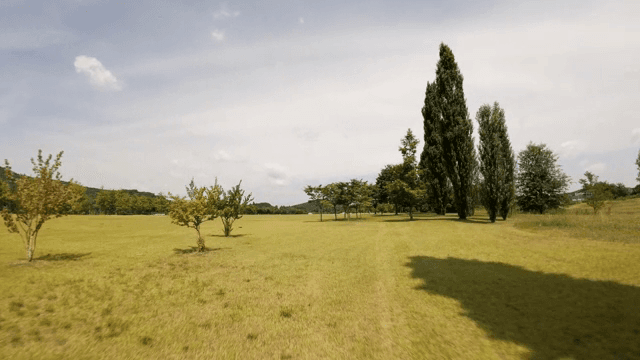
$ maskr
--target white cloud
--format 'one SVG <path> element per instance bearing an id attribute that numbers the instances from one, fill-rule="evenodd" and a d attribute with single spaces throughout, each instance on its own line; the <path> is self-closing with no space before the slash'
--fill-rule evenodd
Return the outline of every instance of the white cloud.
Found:
<path id="1" fill-rule="evenodd" d="M 571 140 L 562 143 L 560 153 L 564 157 L 570 159 L 574 158 L 584 151 L 586 147 L 585 143 L 579 140 Z"/>
<path id="2" fill-rule="evenodd" d="M 231 11 L 228 7 L 226 3 L 221 5 L 221 9 L 217 11 L 213 14 L 214 19 L 219 19 L 230 18 L 236 17 L 240 15 L 240 11 Z"/>
<path id="3" fill-rule="evenodd" d="M 81 55 L 76 57 L 74 64 L 77 73 L 83 73 L 88 76 L 91 84 L 97 88 L 109 90 L 122 90 L 122 85 L 111 72 L 104 67 L 100 61 L 93 57 Z"/>
<path id="4" fill-rule="evenodd" d="M 213 155 L 213 156 L 216 161 L 227 161 L 231 159 L 231 157 L 227 152 L 223 150 L 220 150 Z"/>
<path id="5" fill-rule="evenodd" d="M 271 183 L 280 186 L 287 186 L 290 182 L 290 176 L 288 170 L 284 167 L 276 163 L 265 163 L 263 166 L 266 172 L 268 178 Z"/>
<path id="6" fill-rule="evenodd" d="M 607 165 L 604 163 L 600 162 L 589 165 L 584 169 L 586 170 L 597 174 L 602 172 L 606 170 L 607 169 Z"/>
<path id="7" fill-rule="evenodd" d="M 299 24 L 304 24 L 304 18 L 302 17 L 301 16 L 298 20 Z"/>
<path id="8" fill-rule="evenodd" d="M 635 145 L 639 145 L 640 143 L 640 128 L 636 128 L 632 130 L 632 143 Z"/>
<path id="9" fill-rule="evenodd" d="M 225 38 L 224 31 L 215 29 L 217 30 L 212 31 L 211 33 L 212 39 L 213 39 L 219 42 L 223 41 Z"/>

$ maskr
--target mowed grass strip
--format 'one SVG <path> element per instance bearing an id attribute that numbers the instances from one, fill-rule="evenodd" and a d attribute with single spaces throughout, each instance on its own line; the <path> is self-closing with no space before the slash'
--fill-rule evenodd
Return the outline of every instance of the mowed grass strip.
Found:
<path id="1" fill-rule="evenodd" d="M 0 228 L 0 358 L 77 358 L 110 359 L 118 358 L 369 359 L 475 358 L 488 359 L 558 358 L 589 359 L 640 358 L 640 279 L 640 245 L 577 239 L 558 233 L 551 236 L 515 228 L 512 221 L 490 224 L 481 215 L 463 223 L 452 216 L 419 215 L 414 223 L 401 216 L 371 216 L 361 220 L 318 222 L 318 216 L 247 216 L 238 221 L 233 237 L 224 238 L 220 221 L 205 223 L 207 253 L 194 253 L 195 231 L 173 225 L 166 216 L 71 216 L 50 221 L 43 227 L 34 263 L 26 263 L 20 239 Z"/>

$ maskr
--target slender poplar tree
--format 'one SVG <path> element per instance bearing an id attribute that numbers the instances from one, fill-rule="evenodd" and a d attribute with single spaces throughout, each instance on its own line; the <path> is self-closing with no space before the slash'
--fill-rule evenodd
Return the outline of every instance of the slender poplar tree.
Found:
<path id="1" fill-rule="evenodd" d="M 438 108 L 441 116 L 441 125 L 439 130 L 441 138 L 445 167 L 454 190 L 454 200 L 460 220 L 465 219 L 471 212 L 473 204 L 472 199 L 472 192 L 474 169 L 476 163 L 474 142 L 472 137 L 473 125 L 468 113 L 463 88 L 463 77 L 459 69 L 452 51 L 447 45 L 441 43 L 436 72 L 436 95 Z"/>
<path id="2" fill-rule="evenodd" d="M 441 118 L 437 104 L 436 83 L 427 83 L 424 104 L 422 111 L 424 122 L 424 138 L 425 144 L 420 159 L 419 165 L 422 171 L 423 182 L 428 185 L 429 195 L 429 201 L 437 214 L 445 215 L 446 209 L 450 196 L 447 174 L 444 162 L 444 156 L 442 146 L 442 139 L 440 134 Z"/>
<path id="3" fill-rule="evenodd" d="M 501 201 L 500 197 L 502 185 L 501 168 L 502 160 L 501 144 L 498 132 L 498 128 L 497 117 L 492 114 L 493 110 L 490 105 L 486 104 L 481 106 L 476 115 L 476 119 L 479 126 L 479 147 L 480 169 L 483 179 L 481 189 L 481 200 L 489 215 L 491 222 L 495 222 Z"/>
<path id="4" fill-rule="evenodd" d="M 493 106 L 500 110 L 497 112 L 499 127 L 499 136 L 501 144 L 502 177 L 503 181 L 501 191 L 499 211 L 501 217 L 506 220 L 511 208 L 515 202 L 515 174 L 516 168 L 515 155 L 510 142 L 508 135 L 504 110 L 499 108 L 497 101 Z"/>

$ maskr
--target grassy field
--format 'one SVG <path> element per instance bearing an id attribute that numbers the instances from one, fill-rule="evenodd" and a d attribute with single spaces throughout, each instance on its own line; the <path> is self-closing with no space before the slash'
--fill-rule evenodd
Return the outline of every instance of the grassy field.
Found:
<path id="1" fill-rule="evenodd" d="M 34 263 L 25 263 L 23 247 L 18 237 L 0 228 L 0 359 L 114 359 L 118 358 L 197 359 L 640 359 L 640 243 L 636 241 L 579 237 L 573 226 L 541 226 L 529 215 L 491 225 L 481 215 L 462 223 L 452 215 L 441 217 L 421 215 L 412 223 L 402 216 L 371 216 L 361 220 L 317 222 L 318 216 L 273 216 L 247 216 L 238 222 L 233 238 L 223 238 L 221 222 L 206 223 L 204 230 L 209 251 L 204 254 L 192 253 L 196 231 L 172 225 L 166 216 L 72 216 L 49 221 L 42 230 Z M 633 213 L 628 215 L 638 221 L 639 200 L 617 206 Z"/>

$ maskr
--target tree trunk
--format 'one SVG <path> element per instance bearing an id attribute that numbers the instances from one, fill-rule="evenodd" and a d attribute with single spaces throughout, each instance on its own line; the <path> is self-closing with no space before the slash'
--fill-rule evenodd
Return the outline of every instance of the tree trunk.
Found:
<path id="1" fill-rule="evenodd" d="M 35 251 L 37 233 L 34 232 L 29 235 L 29 237 L 27 249 L 27 258 L 28 262 L 32 262 Z"/>
<path id="2" fill-rule="evenodd" d="M 201 236 L 200 229 L 198 225 L 196 228 L 196 230 L 198 235 L 197 242 L 197 251 L 200 252 L 204 252 L 205 250 L 205 244 L 204 240 Z"/>

